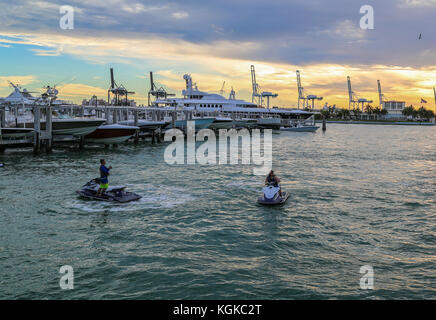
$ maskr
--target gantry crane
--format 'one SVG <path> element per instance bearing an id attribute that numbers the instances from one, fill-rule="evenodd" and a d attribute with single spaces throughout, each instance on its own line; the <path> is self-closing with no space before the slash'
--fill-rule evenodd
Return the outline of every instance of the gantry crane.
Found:
<path id="1" fill-rule="evenodd" d="M 296 72 L 297 78 L 298 98 L 298 109 L 300 109 L 300 101 L 303 101 L 303 108 L 305 107 L 309 108 L 309 102 L 311 99 L 312 110 L 314 110 L 314 106 L 315 100 L 319 100 L 319 101 L 323 100 L 323 97 L 318 96 L 314 95 L 307 95 L 306 97 L 305 92 L 303 86 L 302 88 L 300 71 L 298 69 Z"/>
<path id="2" fill-rule="evenodd" d="M 371 100 L 369 100 L 365 98 L 358 98 L 358 97 L 353 90 L 352 92 L 351 80 L 349 76 L 347 76 L 347 80 L 349 97 L 349 109 L 351 109 L 351 105 L 352 105 L 354 110 L 356 103 L 357 103 L 358 108 L 361 103 L 361 107 L 362 113 L 364 110 L 364 106 L 365 102 L 367 104 L 374 102 Z"/>
<path id="3" fill-rule="evenodd" d="M 257 97 L 258 101 L 258 103 L 261 107 L 263 104 L 263 98 L 267 98 L 267 107 L 269 110 L 270 104 L 270 98 L 275 98 L 279 96 L 277 95 L 279 94 L 265 91 L 264 92 L 260 92 L 261 90 L 259 85 L 256 81 L 256 78 L 255 69 L 254 65 L 251 65 L 251 69 L 252 87 L 252 103 L 254 103 Z"/>
<path id="4" fill-rule="evenodd" d="M 114 105 L 122 105 L 123 101 L 122 97 L 126 97 L 125 98 L 124 102 L 126 106 L 128 103 L 128 94 L 135 94 L 135 92 L 131 92 L 126 89 L 123 85 L 118 86 L 115 81 L 114 78 L 113 68 L 110 68 L 111 85 L 109 89 L 108 90 L 108 104 L 110 104 L 110 94 L 112 93 L 114 96 Z"/>

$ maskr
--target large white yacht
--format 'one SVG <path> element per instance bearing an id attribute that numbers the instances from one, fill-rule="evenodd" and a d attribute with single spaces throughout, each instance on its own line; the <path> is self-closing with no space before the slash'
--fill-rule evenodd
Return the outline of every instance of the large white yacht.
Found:
<path id="1" fill-rule="evenodd" d="M 167 107 L 177 108 L 178 110 L 216 112 L 225 117 L 255 119 L 266 118 L 292 119 L 300 116 L 311 116 L 313 113 L 300 110 L 296 110 L 280 108 L 268 108 L 243 100 L 236 99 L 234 90 L 232 89 L 228 99 L 218 94 L 200 91 L 195 83 L 193 83 L 192 78 L 188 73 L 183 76 L 186 83 L 186 89 L 182 91 L 183 98 L 174 98 L 158 99 L 153 102 L 152 107 Z"/>

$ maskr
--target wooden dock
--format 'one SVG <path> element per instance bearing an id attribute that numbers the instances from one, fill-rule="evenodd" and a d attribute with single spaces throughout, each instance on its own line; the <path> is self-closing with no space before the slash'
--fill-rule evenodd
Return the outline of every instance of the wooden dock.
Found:
<path id="1" fill-rule="evenodd" d="M 173 124 L 176 118 L 175 112 L 166 110 L 159 110 L 158 108 L 138 107 L 110 106 L 89 106 L 67 105 L 16 105 L 0 104 L 0 153 L 9 148 L 23 148 L 32 147 L 36 154 L 42 151 L 51 152 L 54 144 L 77 144 L 79 148 L 83 148 L 86 142 L 84 137 L 63 136 L 60 138 L 53 134 L 53 113 L 63 114 L 73 118 L 77 117 L 84 118 L 96 118 L 106 119 L 106 124 L 113 124 L 125 120 L 133 120 L 132 125 L 138 126 L 139 120 L 145 119 L 153 121 L 163 121 L 165 117 L 171 116 Z M 20 139 L 5 139 L 2 133 L 2 128 L 16 128 L 11 126 L 7 126 L 6 115 L 7 110 L 12 116 L 19 114 L 19 109 L 31 110 L 33 114 L 33 136 Z M 162 142 L 162 125 L 155 127 L 157 128 L 137 130 L 133 138 L 135 145 L 141 139 L 151 138 L 152 144 Z M 44 129 L 41 128 L 41 122 L 45 122 Z"/>

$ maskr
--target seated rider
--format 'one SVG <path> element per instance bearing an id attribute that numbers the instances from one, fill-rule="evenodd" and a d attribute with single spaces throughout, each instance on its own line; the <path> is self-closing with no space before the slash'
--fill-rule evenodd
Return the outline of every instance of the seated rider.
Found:
<path id="1" fill-rule="evenodd" d="M 101 196 L 107 190 L 109 186 L 108 177 L 110 169 L 112 169 L 112 166 L 106 167 L 106 163 L 104 159 L 101 159 L 100 161 L 101 165 L 99 171 L 100 169 L 100 186 L 97 192 L 97 196 Z"/>
<path id="2" fill-rule="evenodd" d="M 280 178 L 275 175 L 273 170 L 272 169 L 266 178 L 265 181 L 266 186 L 268 184 L 272 184 L 276 187 L 279 187 L 279 194 L 281 198 L 282 194 L 281 189 L 279 184 L 280 182 Z"/>

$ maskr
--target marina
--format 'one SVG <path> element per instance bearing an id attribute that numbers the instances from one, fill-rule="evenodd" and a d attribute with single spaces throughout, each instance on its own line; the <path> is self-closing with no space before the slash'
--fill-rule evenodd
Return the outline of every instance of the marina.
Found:
<path id="1" fill-rule="evenodd" d="M 334 0 L 326 4 L 317 0 L 183 1 L 145 0 L 86 1 L 24 0 L 1 3 L 0 35 L 0 300 L 84 300 L 98 308 L 97 300 L 110 300 L 110 314 L 120 300 L 130 300 L 148 319 L 283 319 L 315 308 L 318 300 L 413 300 L 436 299 L 436 35 L 434 25 L 436 0 L 356 1 Z M 324 311 L 340 312 L 337 303 L 322 303 Z M 47 302 L 42 304 L 45 316 L 49 310 Z M 22 310 L 13 302 L 13 312 Z M 72 312 L 85 314 L 79 307 Z"/>

